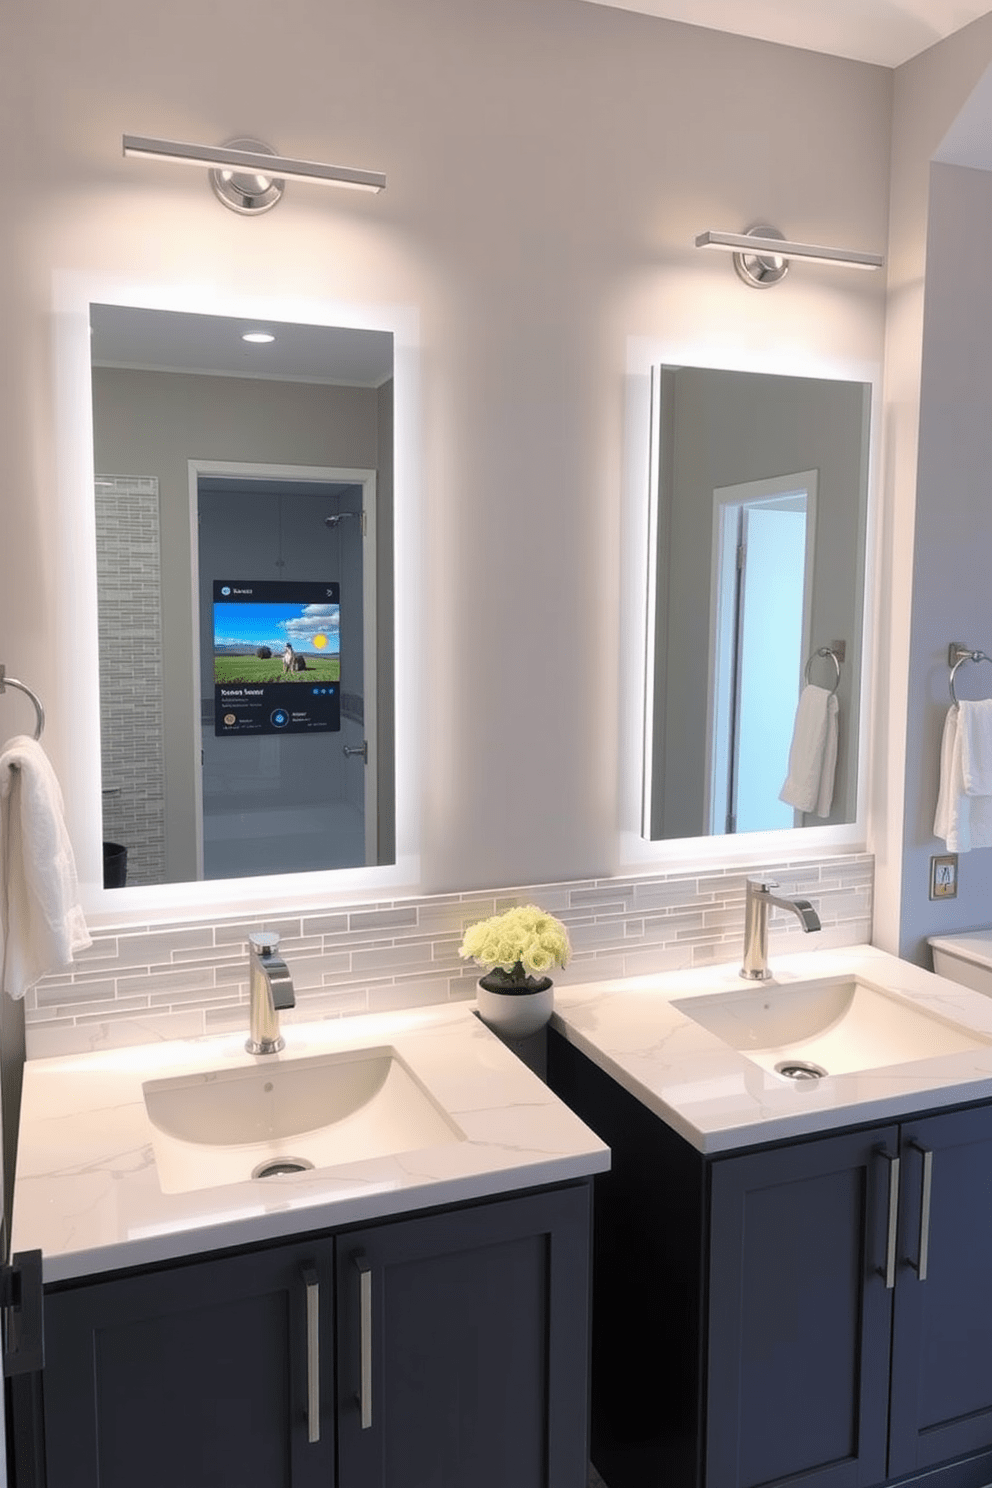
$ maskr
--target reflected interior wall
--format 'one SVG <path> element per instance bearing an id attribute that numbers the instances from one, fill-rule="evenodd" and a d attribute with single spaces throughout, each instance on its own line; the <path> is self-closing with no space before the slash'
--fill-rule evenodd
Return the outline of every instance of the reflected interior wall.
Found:
<path id="1" fill-rule="evenodd" d="M 663 727 L 655 730 L 655 780 L 662 782 L 662 797 L 652 802 L 652 826 L 657 837 L 677 838 L 705 835 L 706 749 L 711 657 L 711 574 L 715 489 L 810 470 L 818 471 L 811 628 L 813 650 L 842 638 L 847 646 L 838 694 L 841 721 L 831 823 L 853 821 L 856 811 L 867 487 L 868 389 L 856 383 L 687 368 L 663 371 L 660 396 L 669 405 L 662 411 L 660 500 L 668 507 L 659 531 L 656 667 L 663 670 L 663 685 L 655 685 Z M 834 682 L 827 662 L 827 671 L 811 673 L 811 679 L 827 687 Z"/>
<path id="2" fill-rule="evenodd" d="M 375 469 L 380 455 L 379 395 L 372 389 L 95 367 L 93 377 L 95 460 L 100 471 L 159 479 L 161 531 L 165 797 L 168 804 L 165 882 L 182 882 L 197 878 L 196 816 L 194 790 L 196 744 L 195 701 L 191 679 L 193 597 L 191 577 L 189 459 Z M 390 590 L 391 571 L 380 573 L 379 593 Z"/>

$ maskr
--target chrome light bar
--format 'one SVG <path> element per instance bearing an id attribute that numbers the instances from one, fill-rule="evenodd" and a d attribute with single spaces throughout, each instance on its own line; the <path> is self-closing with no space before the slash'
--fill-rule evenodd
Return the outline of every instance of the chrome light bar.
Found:
<path id="1" fill-rule="evenodd" d="M 181 162 L 217 172 L 250 176 L 307 181 L 378 193 L 384 189 L 387 177 L 381 172 L 369 171 L 276 155 L 256 141 L 251 142 L 256 148 L 242 148 L 249 142 L 240 140 L 222 146 L 206 146 L 144 136 L 125 134 L 123 138 L 123 154 L 169 162 Z"/>
<path id="2" fill-rule="evenodd" d="M 839 265 L 866 270 L 880 268 L 884 263 L 884 257 L 880 255 L 791 241 L 775 237 L 708 230 L 695 238 L 695 246 L 702 248 L 709 248 L 732 252 L 789 259 L 803 259 L 813 262 Z"/>

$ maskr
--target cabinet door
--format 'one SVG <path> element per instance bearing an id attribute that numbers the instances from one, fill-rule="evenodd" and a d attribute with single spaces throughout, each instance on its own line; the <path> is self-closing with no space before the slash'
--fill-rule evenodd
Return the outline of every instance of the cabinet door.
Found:
<path id="1" fill-rule="evenodd" d="M 992 1447 L 992 1108 L 982 1107 L 923 1119 L 903 1125 L 899 1271 L 894 1320 L 889 1475 L 900 1475 L 965 1454 Z M 929 1203 L 925 1196 L 924 1173 L 930 1168 Z"/>
<path id="2" fill-rule="evenodd" d="M 886 1420 L 892 1292 L 887 1286 L 886 1263 L 895 1241 L 892 1168 L 898 1129 L 890 1127 L 867 1133 L 831 1137 L 715 1162 L 712 1171 L 705 1482 L 708 1488 L 749 1488 L 770 1482 L 791 1483 L 815 1475 L 818 1488 L 850 1488 L 886 1478 Z"/>
<path id="3" fill-rule="evenodd" d="M 344 1235 L 338 1239 L 338 1419 L 340 1483 L 354 1488 L 586 1488 L 588 1454 L 589 1186 L 481 1205 L 473 1209 L 385 1224 Z"/>
<path id="4" fill-rule="evenodd" d="M 331 1488 L 334 1479 L 332 1245 L 320 1247 L 293 1246 L 132 1275 L 51 1293 L 46 1299 L 46 1363 L 43 1378 L 48 1488 L 284 1488 Z M 319 1380 L 313 1375 L 314 1316 L 326 1349 Z M 309 1411 L 311 1386 L 320 1390 Z"/>

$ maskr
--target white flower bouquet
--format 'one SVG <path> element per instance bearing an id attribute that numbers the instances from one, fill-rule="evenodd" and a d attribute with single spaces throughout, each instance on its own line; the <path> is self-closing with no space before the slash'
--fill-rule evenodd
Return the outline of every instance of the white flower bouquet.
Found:
<path id="1" fill-rule="evenodd" d="M 474 924 L 466 930 L 460 950 L 462 958 L 472 958 L 485 969 L 495 985 L 533 990 L 536 979 L 543 983 L 550 968 L 555 965 L 565 968 L 572 953 L 567 931 L 561 921 L 534 905 L 525 905 Z"/>

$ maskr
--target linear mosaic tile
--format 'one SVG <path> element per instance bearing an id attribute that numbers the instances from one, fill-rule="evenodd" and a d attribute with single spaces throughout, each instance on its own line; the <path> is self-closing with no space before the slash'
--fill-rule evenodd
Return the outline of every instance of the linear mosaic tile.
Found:
<path id="1" fill-rule="evenodd" d="M 100 931 L 69 973 L 44 979 L 25 999 L 28 1057 L 35 1057 L 247 1028 L 247 934 L 262 927 L 277 930 L 294 978 L 298 1005 L 282 1015 L 284 1024 L 468 999 L 475 996 L 477 968 L 460 960 L 458 948 L 467 925 L 516 904 L 535 902 L 557 914 L 567 925 L 573 945 L 573 961 L 555 976 L 558 985 L 716 964 L 741 954 L 745 868 L 560 883 L 382 901 L 312 912 L 160 926 L 131 926 Z M 817 906 L 824 929 L 808 943 L 792 915 L 774 910 L 772 924 L 776 947 L 822 949 L 871 941 L 874 860 L 866 853 L 814 861 L 768 863 L 788 893 L 799 887 Z"/>
<path id="2" fill-rule="evenodd" d="M 161 578 L 158 480 L 153 477 L 98 475 L 95 482 L 95 505 L 99 606 L 101 753 L 103 789 L 103 837 L 111 843 L 127 841 L 128 882 L 135 885 L 162 882 L 165 870 L 165 801 L 162 698 Z"/>

